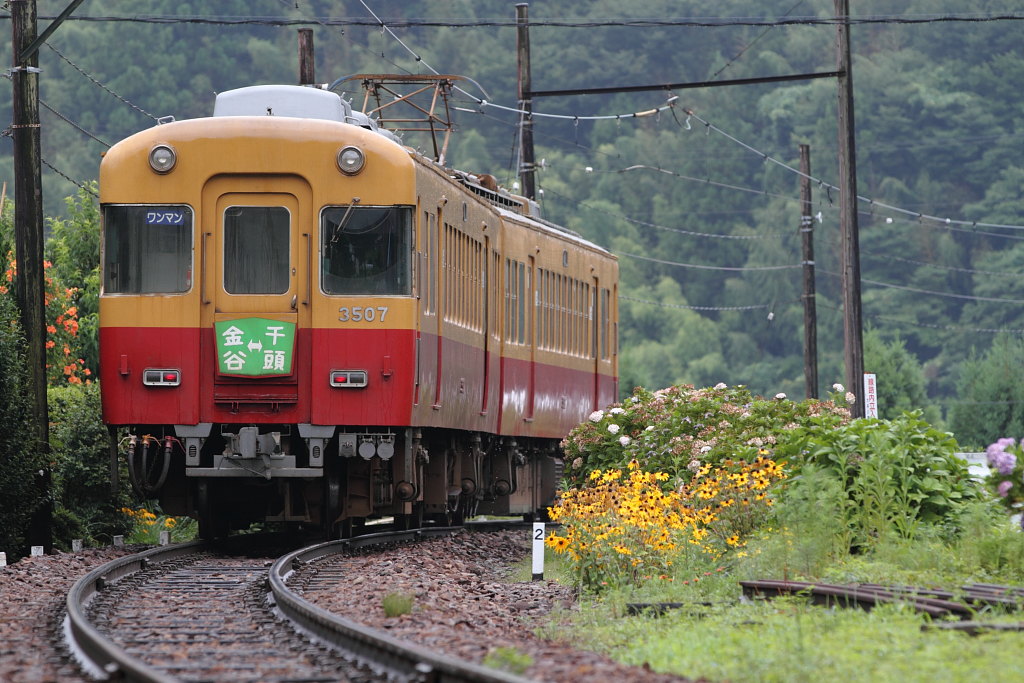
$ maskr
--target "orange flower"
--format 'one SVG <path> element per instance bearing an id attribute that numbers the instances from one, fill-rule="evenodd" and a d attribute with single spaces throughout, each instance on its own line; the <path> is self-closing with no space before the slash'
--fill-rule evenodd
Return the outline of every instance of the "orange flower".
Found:
<path id="1" fill-rule="evenodd" d="M 46 328 L 47 333 L 52 334 L 56 333 L 57 329 L 56 327 L 52 325 L 48 325 Z"/>

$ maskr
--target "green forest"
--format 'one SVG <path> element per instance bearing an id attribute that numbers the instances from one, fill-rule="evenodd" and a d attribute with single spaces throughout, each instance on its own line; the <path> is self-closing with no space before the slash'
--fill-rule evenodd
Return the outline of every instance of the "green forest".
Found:
<path id="1" fill-rule="evenodd" d="M 756 394 L 804 397 L 798 148 L 810 145 L 813 188 L 820 394 L 844 377 L 839 255 L 836 81 L 822 78 L 782 83 L 537 98 L 533 103 L 538 182 L 545 216 L 616 252 L 621 264 L 620 375 L 624 395 L 640 385 L 653 389 L 679 383 L 747 385 Z M 953 431 L 965 450 L 1024 432 L 1024 282 L 1014 282 L 1024 259 L 1023 163 L 1016 158 L 1024 133 L 1015 84 L 1024 83 L 1020 4 L 1012 0 L 864 0 L 854 3 L 852 34 L 866 371 L 877 373 L 882 417 L 916 409 Z M 447 162 L 462 171 L 493 174 L 508 188 L 517 180 L 516 46 L 515 3 L 495 0 L 219 0 L 215 3 L 156 0 L 142 4 L 94 0 L 82 4 L 39 50 L 44 200 L 50 226 L 66 226 L 96 213 L 88 207 L 101 156 L 116 141 L 171 115 L 178 119 L 209 115 L 215 93 L 247 85 L 298 82 L 298 28 L 314 29 L 317 80 L 326 84 L 356 73 L 439 73 L 463 76 L 452 102 L 455 127 Z M 742 79 L 833 71 L 837 62 L 832 0 L 729 0 L 710 4 L 693 0 L 537 0 L 529 4 L 533 90 L 604 88 Z M 10 198 L 14 181 L 8 128 L 0 152 L 0 175 Z M 67 5 L 69 0 L 38 0 L 40 31 Z M 363 94 L 348 81 L 338 89 L 360 105 Z M 0 120 L 10 121 L 10 96 L 0 97 Z M 78 302 L 83 322 L 96 302 Z M 427 142 L 410 135 L 405 142 L 426 149 Z"/>

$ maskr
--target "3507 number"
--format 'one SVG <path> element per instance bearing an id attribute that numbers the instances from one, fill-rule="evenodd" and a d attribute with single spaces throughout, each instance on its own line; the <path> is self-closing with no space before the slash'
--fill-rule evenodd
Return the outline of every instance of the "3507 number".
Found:
<path id="1" fill-rule="evenodd" d="M 371 307 L 340 307 L 339 312 L 339 320 L 343 322 L 378 322 L 383 323 L 388 312 L 389 308 L 385 306 Z"/>

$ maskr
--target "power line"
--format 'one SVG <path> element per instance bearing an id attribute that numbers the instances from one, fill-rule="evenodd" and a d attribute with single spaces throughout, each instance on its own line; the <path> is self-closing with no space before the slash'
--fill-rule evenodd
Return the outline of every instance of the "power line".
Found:
<path id="1" fill-rule="evenodd" d="M 619 251 L 617 255 L 671 266 L 707 270 L 740 272 L 759 271 L 771 271 L 795 269 L 802 268 L 801 264 L 790 265 L 760 266 L 732 267 L 682 263 L 631 254 Z"/>
<path id="2" fill-rule="evenodd" d="M 935 268 L 949 271 L 973 274 L 979 274 L 1006 277 L 1019 277 L 1020 272 L 997 271 L 963 268 L 912 259 L 909 259 L 871 251 L 867 251 L 862 249 L 862 253 L 875 258 L 912 264 Z"/>
<path id="3" fill-rule="evenodd" d="M 919 212 L 883 203 L 874 199 L 858 195 L 857 199 L 872 206 L 912 217 L 917 220 L 953 225 L 1002 229 L 1024 230 L 1024 225 L 1000 224 L 975 221 L 967 221 L 929 215 Z M 688 116 L 697 120 L 705 126 L 709 131 L 713 131 L 757 155 L 765 162 L 770 162 L 798 176 L 807 178 L 822 187 L 839 192 L 840 188 L 827 182 L 822 179 L 804 174 L 797 169 L 746 143 L 712 124 L 689 109 L 683 109 Z"/>
<path id="4" fill-rule="evenodd" d="M 1009 299 L 990 297 L 984 297 L 916 288 L 873 280 L 861 277 L 861 282 L 885 288 L 897 289 L 917 293 L 945 297 L 976 301 L 982 301 L 995 303 L 1024 304 L 1024 300 L 1018 299 Z M 826 274 L 836 278 L 841 276 L 837 273 L 819 268 L 815 272 Z"/>
<path id="5" fill-rule="evenodd" d="M 866 314 L 866 317 L 904 325 L 932 329 L 976 333 L 984 333 L 997 334 L 1001 333 L 1024 334 L 1024 329 L 996 328 L 981 328 L 947 325 L 933 324 L 907 320 L 876 314 Z M 823 307 L 838 311 L 842 310 L 840 307 L 825 303 L 818 302 Z"/>
<path id="6" fill-rule="evenodd" d="M 94 197 L 98 199 L 99 195 L 83 182 L 77 181 L 54 166 L 44 158 L 40 157 L 42 163 L 48 167 L 52 171 L 64 179 L 84 190 Z"/>
<path id="7" fill-rule="evenodd" d="M 56 116 L 82 133 L 110 149 L 111 145 L 90 132 L 77 123 L 73 121 L 66 116 L 55 109 L 40 98 L 39 103 Z"/>
<path id="8" fill-rule="evenodd" d="M 770 309 L 774 306 L 765 304 L 744 306 L 697 306 L 682 304 L 672 304 L 641 299 L 620 294 L 618 299 L 667 308 L 681 309 L 701 311 L 738 311 L 764 309 Z"/>
<path id="9" fill-rule="evenodd" d="M 153 120 L 158 122 L 159 118 L 151 114 L 115 92 L 87 72 L 68 58 L 56 48 L 48 43 L 44 43 L 48 48 L 56 54 L 64 61 L 96 85 L 122 102 Z"/>
<path id="10" fill-rule="evenodd" d="M 697 28 L 819 26 L 829 27 L 845 23 L 852 25 L 911 25 L 945 23 L 988 23 L 1008 21 L 1024 21 L 1024 14 L 1016 13 L 999 14 L 897 15 L 880 15 L 857 17 L 797 17 L 778 19 L 751 17 L 713 18 L 678 18 L 658 19 L 652 18 L 580 20 L 562 19 L 531 19 L 531 26 L 543 27 L 588 29 L 605 27 L 624 28 L 688 27 Z M 384 22 L 358 17 L 303 19 L 290 19 L 279 17 L 271 17 L 200 15 L 135 15 L 129 16 L 71 15 L 66 21 L 105 23 L 178 24 L 225 26 L 255 25 L 275 27 L 298 26 L 380 26 Z M 390 26 L 401 28 L 428 27 L 463 28 L 490 27 L 515 27 L 515 20 L 502 18 L 468 19 L 413 19 L 388 20 Z M 53 19 L 57 16 L 40 16 L 40 20 Z M 0 15 L 0 20 L 11 19 L 8 15 Z"/>

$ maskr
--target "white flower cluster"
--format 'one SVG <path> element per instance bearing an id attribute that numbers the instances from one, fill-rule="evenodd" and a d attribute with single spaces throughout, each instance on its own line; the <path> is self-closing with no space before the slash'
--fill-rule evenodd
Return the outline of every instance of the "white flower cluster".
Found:
<path id="1" fill-rule="evenodd" d="M 596 410 L 590 414 L 588 419 L 592 422 L 596 423 L 601 421 L 604 416 L 604 412 L 601 410 Z"/>

